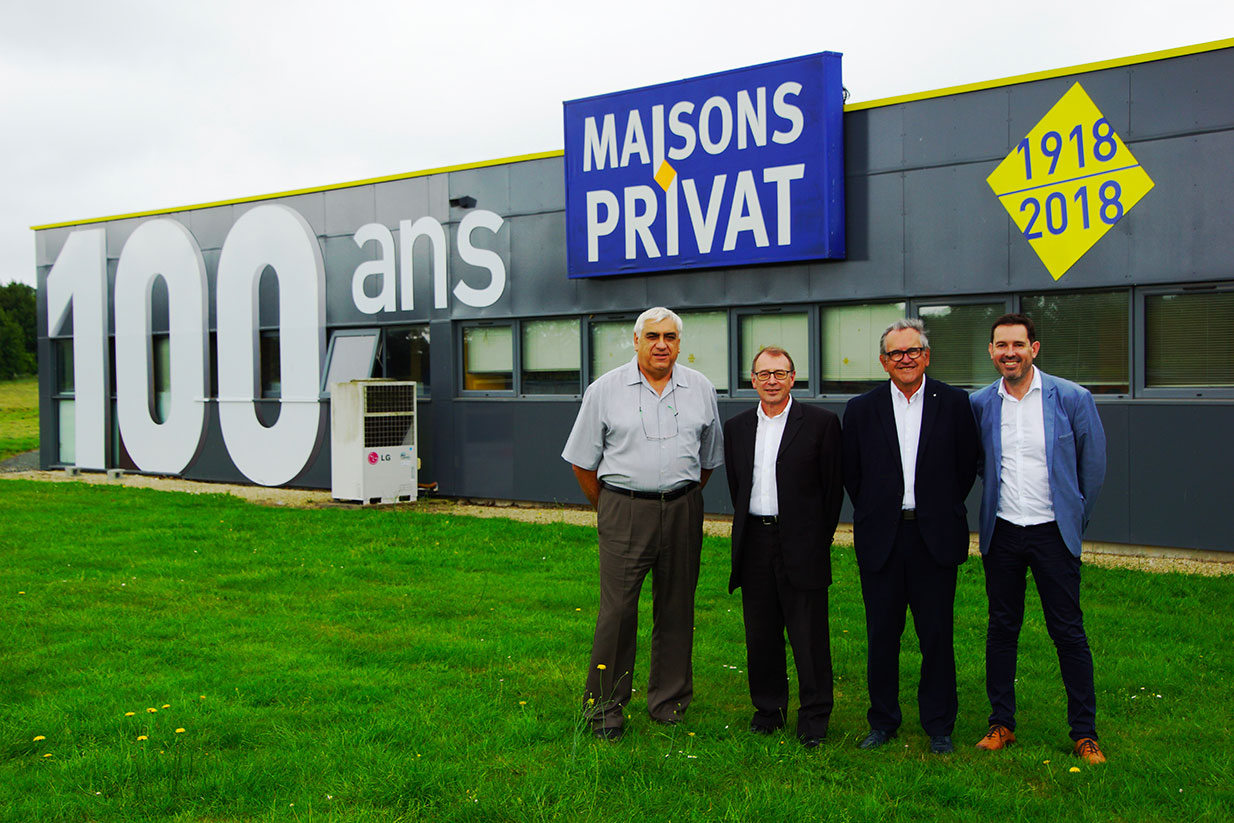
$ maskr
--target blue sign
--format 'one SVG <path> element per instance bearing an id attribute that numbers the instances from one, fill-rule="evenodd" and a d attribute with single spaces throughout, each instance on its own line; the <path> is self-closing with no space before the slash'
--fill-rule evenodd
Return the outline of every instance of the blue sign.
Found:
<path id="1" fill-rule="evenodd" d="M 823 53 L 623 92 L 565 102 L 564 117 L 568 275 L 572 278 L 845 257 L 841 54 Z"/>

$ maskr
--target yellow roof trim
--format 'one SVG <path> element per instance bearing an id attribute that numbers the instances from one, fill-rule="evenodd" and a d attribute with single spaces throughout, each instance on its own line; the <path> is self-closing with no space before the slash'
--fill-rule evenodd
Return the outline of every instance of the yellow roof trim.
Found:
<path id="1" fill-rule="evenodd" d="M 954 86 L 941 89 L 845 105 L 845 112 L 882 107 L 935 98 L 1078 74 L 1196 54 L 1225 48 L 1234 47 L 1234 37 L 1200 44 L 1068 67 L 1014 76 L 1001 79 Z"/>
<path id="2" fill-rule="evenodd" d="M 240 204 L 329 191 L 433 175 L 542 159 L 563 156 L 563 150 L 555 150 L 411 172 L 281 192 L 168 208 L 123 214 L 84 220 L 76 220 L 43 225 L 31 226 L 32 230 L 42 230 L 144 217 L 163 215 L 192 210 Z"/>
<path id="3" fill-rule="evenodd" d="M 954 86 L 941 89 L 849 104 L 844 107 L 845 112 L 877 108 L 1036 81 L 1156 61 L 1234 47 L 1234 37 L 1200 44 L 1021 75 L 994 80 Z M 288 191 L 205 203 L 96 218 L 33 226 L 32 230 L 42 230 L 168 214 L 198 209 L 240 204 L 341 189 L 439 174 L 563 156 L 565 151 L 556 150 L 503 158 Z"/>

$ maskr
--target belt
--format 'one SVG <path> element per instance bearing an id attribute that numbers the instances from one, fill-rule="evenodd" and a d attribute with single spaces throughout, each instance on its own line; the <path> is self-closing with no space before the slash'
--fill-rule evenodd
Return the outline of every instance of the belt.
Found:
<path id="1" fill-rule="evenodd" d="M 1023 532 L 1043 530 L 1057 527 L 1057 521 L 1048 521 L 1044 523 L 1023 526 L 1013 523 L 1002 518 L 996 518 L 996 525 Z"/>
<path id="2" fill-rule="evenodd" d="M 778 516 L 756 515 L 749 515 L 747 522 L 751 524 L 766 527 L 778 527 Z"/>
<path id="3" fill-rule="evenodd" d="M 915 521 L 917 518 L 917 514 L 915 509 L 901 509 L 901 521 Z"/>
<path id="4" fill-rule="evenodd" d="M 672 490 L 659 492 L 630 490 L 612 485 L 604 481 L 600 481 L 600 486 L 604 489 L 633 499 L 650 500 L 665 502 L 676 500 L 699 487 L 699 483 L 694 481 Z"/>

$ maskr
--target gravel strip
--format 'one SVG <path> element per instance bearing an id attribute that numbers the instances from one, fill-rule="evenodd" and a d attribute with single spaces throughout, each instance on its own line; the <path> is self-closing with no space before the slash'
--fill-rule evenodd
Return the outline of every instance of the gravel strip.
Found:
<path id="1" fill-rule="evenodd" d="M 126 474 L 112 480 L 106 474 L 86 472 L 73 477 L 62 471 L 10 471 L 0 473 L 0 478 L 17 478 L 51 482 L 79 482 L 200 494 L 229 494 L 260 505 L 305 508 L 360 508 L 357 504 L 334 501 L 329 491 L 264 487 L 260 486 L 201 482 L 161 476 Z M 502 518 L 535 523 L 562 523 L 595 527 L 595 512 L 588 507 L 504 501 L 479 501 L 464 499 L 426 498 L 410 504 L 395 504 L 392 508 L 434 513 L 493 518 Z M 1123 568 L 1156 573 L 1180 573 L 1210 576 L 1234 575 L 1234 552 L 1229 559 L 1198 559 L 1174 556 L 1142 556 L 1119 553 L 1120 548 L 1134 553 L 1137 548 L 1106 544 L 1094 547 L 1085 546 L 1084 562 L 1093 566 Z M 723 516 L 709 516 L 704 523 L 705 535 L 727 538 L 731 532 L 731 519 Z M 835 543 L 852 546 L 851 524 L 841 524 L 835 536 Z M 979 556 L 975 541 L 970 548 L 970 556 Z M 1153 553 L 1169 551 L 1150 549 Z"/>

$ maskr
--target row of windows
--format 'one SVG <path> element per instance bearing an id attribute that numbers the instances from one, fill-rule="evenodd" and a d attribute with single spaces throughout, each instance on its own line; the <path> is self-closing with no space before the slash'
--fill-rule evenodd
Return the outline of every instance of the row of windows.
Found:
<path id="1" fill-rule="evenodd" d="M 924 320 L 932 349 L 930 376 L 970 390 L 988 384 L 996 376 L 987 352 L 991 322 L 1008 311 L 1020 311 L 1033 318 L 1042 347 L 1037 363 L 1043 370 L 1078 382 L 1098 394 L 1153 397 L 1234 397 L 1234 282 L 1215 286 L 1022 295 L 943 301 L 912 301 L 679 312 L 684 321 L 680 361 L 704 373 L 722 394 L 752 392 L 748 369 L 756 351 L 773 344 L 791 351 L 797 370 L 796 391 L 811 395 L 847 395 L 863 392 L 887 379 L 878 359 L 879 337 L 888 324 L 907 314 Z M 459 388 L 464 396 L 577 396 L 591 380 L 632 359 L 634 315 L 615 317 L 532 319 L 463 323 L 458 328 L 461 355 Z M 333 381 L 378 376 L 430 385 L 428 325 L 334 331 L 322 391 Z M 73 372 L 71 339 L 53 340 L 62 459 L 72 463 Z M 152 335 L 152 416 L 165 421 L 171 380 L 170 340 L 165 333 Z M 261 397 L 278 398 L 281 393 L 278 332 L 262 331 L 259 344 Z M 210 397 L 217 397 L 217 365 L 211 357 Z M 277 417 L 277 403 L 261 414 Z"/>
<path id="2" fill-rule="evenodd" d="M 1042 348 L 1037 364 L 1047 372 L 1076 381 L 1098 394 L 1160 396 L 1228 396 L 1234 385 L 1234 289 L 1234 285 L 1190 290 L 1130 292 L 1126 290 L 932 301 L 892 302 L 716 311 L 680 312 L 684 326 L 679 360 L 704 373 L 722 394 L 752 390 L 747 371 L 755 353 L 767 344 L 781 346 L 793 355 L 797 372 L 796 390 L 812 395 L 845 395 L 863 392 L 887 379 L 878 359 L 880 333 L 892 322 L 907 315 L 924 320 L 933 354 L 928 374 L 953 385 L 973 389 L 990 383 L 996 377 L 987 350 L 991 323 L 1002 314 L 1019 310 L 1033 319 Z M 633 357 L 633 317 L 532 319 L 464 324 L 460 331 L 462 355 L 460 388 L 464 394 L 535 395 L 578 395 L 585 384 Z M 1132 357 L 1132 328 L 1143 347 Z"/>

